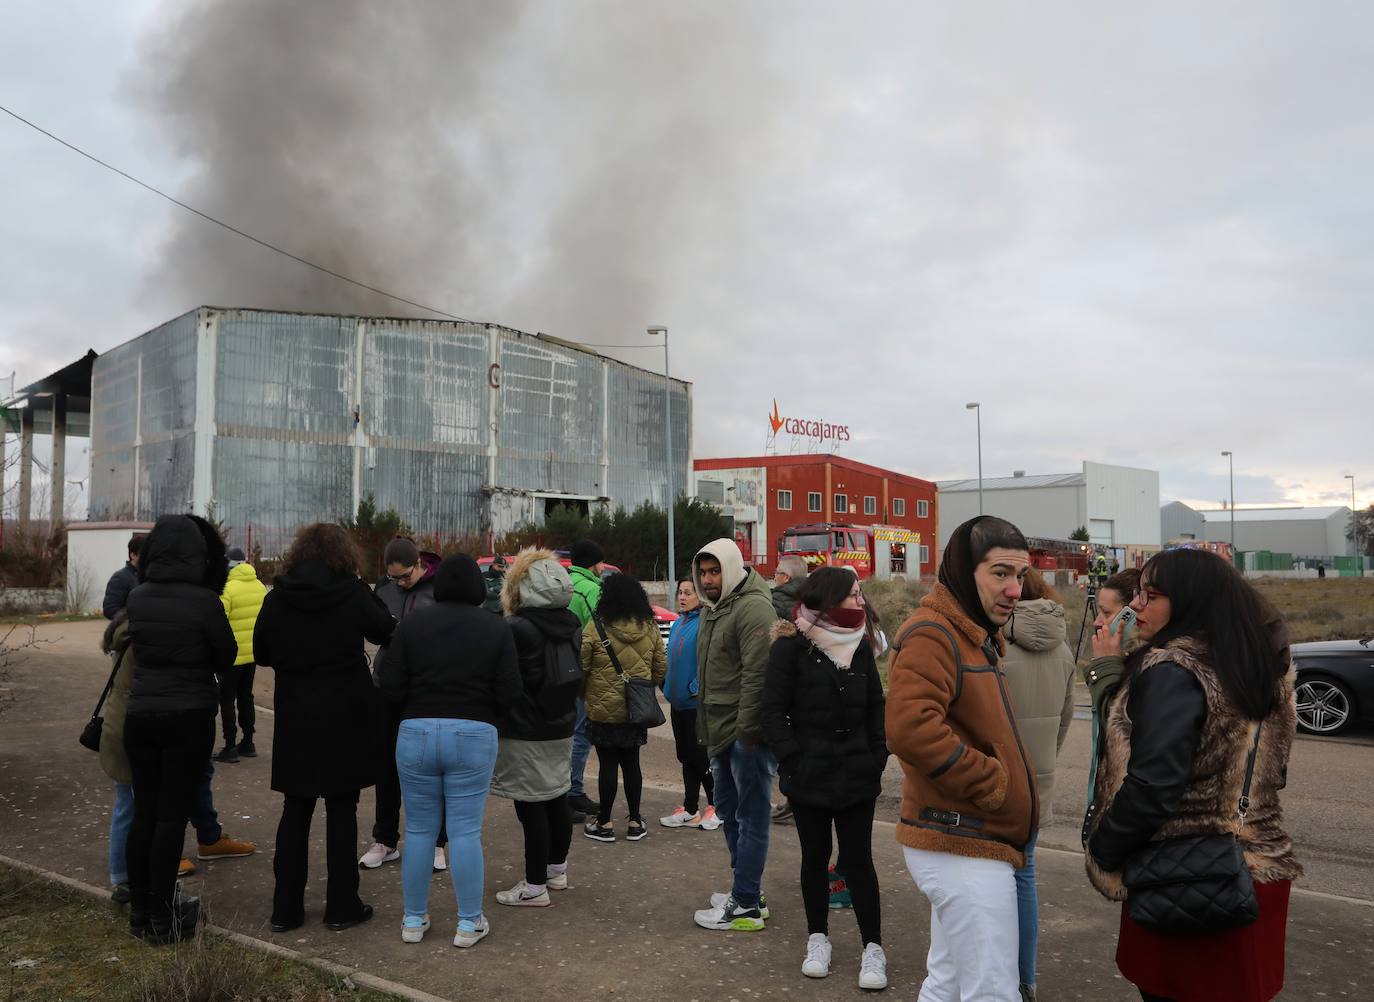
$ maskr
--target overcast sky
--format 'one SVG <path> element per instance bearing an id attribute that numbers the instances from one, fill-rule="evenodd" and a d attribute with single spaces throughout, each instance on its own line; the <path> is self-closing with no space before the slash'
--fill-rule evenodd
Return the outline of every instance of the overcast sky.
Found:
<path id="1" fill-rule="evenodd" d="M 1374 501 L 1370 400 L 1374 390 L 1374 6 L 1294 3 L 1042 4 L 543 2 L 486 3 L 42 2 L 0 8 L 0 103 L 124 169 L 272 242 L 449 313 L 585 342 L 646 343 L 649 323 L 671 328 L 674 375 L 693 381 L 698 456 L 761 453 L 771 410 L 850 426 L 844 455 L 936 480 L 976 475 L 973 400 L 982 402 L 984 475 L 1071 472 L 1085 459 L 1159 469 L 1162 497 L 1213 507 L 1228 495 L 1225 448 L 1235 451 L 1237 503 L 1349 504 L 1348 472 L 1356 474 L 1362 507 Z M 408 313 L 218 231 L 0 114 L 0 372 L 24 384 L 94 349 L 102 352 L 198 304 Z M 607 351 L 658 368 L 659 350 Z"/>

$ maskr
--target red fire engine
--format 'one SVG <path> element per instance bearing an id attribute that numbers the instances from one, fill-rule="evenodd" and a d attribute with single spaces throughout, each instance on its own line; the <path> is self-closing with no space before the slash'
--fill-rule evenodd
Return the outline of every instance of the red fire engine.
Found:
<path id="1" fill-rule="evenodd" d="M 800 556 L 811 569 L 821 566 L 851 567 L 860 579 L 920 578 L 919 546 L 921 541 L 920 532 L 899 527 L 878 525 L 862 526 L 840 523 L 815 523 L 795 526 L 787 529 L 779 541 L 778 554 Z"/>

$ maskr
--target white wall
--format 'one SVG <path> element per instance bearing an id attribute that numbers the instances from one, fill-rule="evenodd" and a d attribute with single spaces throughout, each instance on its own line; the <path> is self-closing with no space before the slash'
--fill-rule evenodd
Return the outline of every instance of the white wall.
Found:
<path id="1" fill-rule="evenodd" d="M 1161 545 L 1161 528 L 1158 471 L 1084 461 L 1083 468 L 1087 482 L 1086 489 L 1087 520 L 1112 521 L 1112 545 Z"/>
<path id="2" fill-rule="evenodd" d="M 1014 488 L 984 491 L 984 513 L 1001 517 L 1013 523 L 1026 535 L 1066 540 L 1072 532 L 1087 521 L 1082 487 L 1060 486 L 1056 487 Z M 979 514 L 978 491 L 939 492 L 939 520 L 938 537 L 941 547 L 959 525 Z"/>
<path id="3" fill-rule="evenodd" d="M 72 523 L 68 527 L 67 568 L 68 594 L 79 607 L 70 611 L 99 613 L 107 584 L 112 574 L 124 566 L 128 558 L 128 543 L 132 534 L 151 531 L 152 523 L 133 523 L 106 522 L 102 523 Z"/>

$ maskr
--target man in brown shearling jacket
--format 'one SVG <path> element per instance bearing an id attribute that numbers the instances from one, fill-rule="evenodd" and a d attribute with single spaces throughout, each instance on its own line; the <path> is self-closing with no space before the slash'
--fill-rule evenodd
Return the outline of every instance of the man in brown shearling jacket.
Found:
<path id="1" fill-rule="evenodd" d="M 1014 610 L 1029 562 L 1027 541 L 1016 527 L 998 517 L 980 516 L 958 527 L 944 551 L 937 584 L 898 632 L 889 672 L 886 726 L 888 746 L 901 762 L 905 776 L 898 836 L 914 881 L 931 902 L 931 939 L 922 1002 L 956 1002 L 963 997 L 1013 1002 L 1020 998 L 1017 960 L 1018 924 L 1014 868 L 1024 864 L 1024 849 L 1039 825 L 1034 768 L 1020 738 L 999 660 L 1006 647 L 1000 632 Z"/>

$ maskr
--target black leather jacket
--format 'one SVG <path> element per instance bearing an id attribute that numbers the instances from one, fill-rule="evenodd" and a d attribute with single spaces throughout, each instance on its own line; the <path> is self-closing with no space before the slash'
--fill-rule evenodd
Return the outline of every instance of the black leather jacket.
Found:
<path id="1" fill-rule="evenodd" d="M 1189 671 L 1168 661 L 1136 676 L 1132 683 L 1126 711 L 1132 722 L 1130 755 L 1123 784 L 1089 840 L 1088 849 L 1096 863 L 1105 871 L 1119 871 L 1127 858 L 1140 849 L 1179 808 L 1190 781 L 1206 715 L 1206 701 L 1201 685 Z"/>

